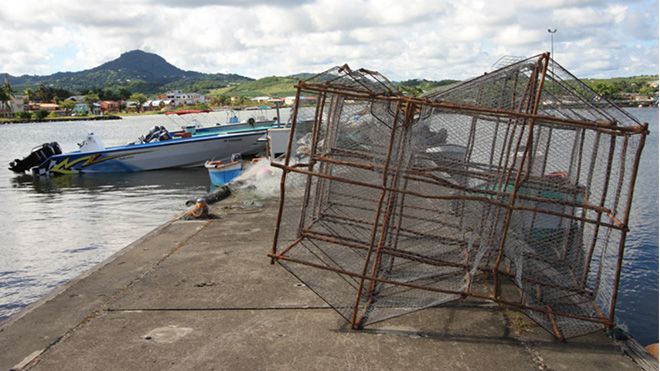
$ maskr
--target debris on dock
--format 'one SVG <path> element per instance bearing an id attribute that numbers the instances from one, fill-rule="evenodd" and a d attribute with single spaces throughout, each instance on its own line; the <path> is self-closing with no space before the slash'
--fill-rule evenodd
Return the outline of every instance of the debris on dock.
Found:
<path id="1" fill-rule="evenodd" d="M 470 297 L 490 300 L 522 311 L 559 340 L 614 326 L 614 314 L 635 179 L 648 127 L 595 93 L 546 54 L 519 61 L 441 91 L 417 98 L 402 95 L 382 74 L 364 69 L 352 70 L 345 64 L 297 84 L 297 95 L 316 99 L 296 102 L 292 117 L 292 133 L 288 151 L 298 138 L 311 138 L 306 159 L 295 161 L 293 154 L 272 165 L 282 169 L 279 212 L 271 258 L 299 278 L 356 328 L 421 309 Z"/>

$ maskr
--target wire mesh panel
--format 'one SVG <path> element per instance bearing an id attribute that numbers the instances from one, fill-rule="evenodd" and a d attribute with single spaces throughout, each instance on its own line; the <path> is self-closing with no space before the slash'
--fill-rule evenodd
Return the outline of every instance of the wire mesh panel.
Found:
<path id="1" fill-rule="evenodd" d="M 605 325 L 612 327 L 634 181 L 647 127 L 599 96 L 544 54 L 526 59 L 436 93 L 419 98 L 403 96 L 379 73 L 362 69 L 354 71 L 347 66 L 337 67 L 298 84 L 298 95 L 314 99 L 296 100 L 292 122 L 292 132 L 286 159 L 272 164 L 283 169 L 280 209 L 271 257 L 300 279 L 341 314 L 354 328 L 469 296 L 488 299 L 519 308 L 558 338 L 581 335 Z M 504 285 L 516 287 L 516 293 L 502 289 Z"/>

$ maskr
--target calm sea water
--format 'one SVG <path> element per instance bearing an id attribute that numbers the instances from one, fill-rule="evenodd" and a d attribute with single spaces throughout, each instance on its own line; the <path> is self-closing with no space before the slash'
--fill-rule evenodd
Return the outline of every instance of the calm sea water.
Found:
<path id="1" fill-rule="evenodd" d="M 77 144 L 91 131 L 101 138 L 106 146 L 126 144 L 145 134 L 155 125 L 163 125 L 172 130 L 195 119 L 203 125 L 228 122 L 228 114 L 221 112 L 208 114 L 188 115 L 183 118 L 160 115 L 126 118 L 122 120 L 0 125 L 0 320 L 7 317 L 93 266 L 186 209 L 184 203 L 187 199 L 204 194 L 209 190 L 210 184 L 207 172 L 204 168 L 154 171 L 129 174 L 81 175 L 36 179 L 26 175 L 18 176 L 7 169 L 8 163 L 17 157 L 21 158 L 29 153 L 33 147 L 46 142 L 58 141 L 65 152 L 77 149 Z M 265 112 L 244 112 L 237 112 L 241 119 L 259 116 Z M 276 112 L 266 111 L 266 118 L 273 118 Z M 288 112 L 282 110 L 282 120 L 288 119 Z"/>
<path id="2" fill-rule="evenodd" d="M 34 180 L 27 176 L 17 176 L 8 170 L 0 170 L 0 320 L 42 297 L 54 288 L 75 277 L 185 209 L 184 201 L 209 190 L 208 174 L 202 169 L 173 170 L 111 175 L 88 175 Z M 651 132 L 641 162 L 634 201 L 634 212 L 631 218 L 631 231 L 628 236 L 617 314 L 618 319 L 643 345 L 658 341 L 658 136 L 658 109 L 630 109 L 638 119 L 649 123 Z M 147 132 L 153 125 L 158 124 L 173 129 L 178 125 L 161 116 L 146 116 L 114 121 L 57 123 L 39 123 L 20 125 L 0 125 L 0 165 L 4 166 L 16 157 L 28 154 L 32 147 L 45 142 L 58 141 L 66 152 L 77 148 L 76 142 L 81 141 L 87 133 L 93 132 L 103 139 L 106 146 L 124 144 Z M 228 121 L 225 112 L 196 117 L 203 124 Z M 248 112 L 240 112 L 242 120 L 255 114 Z M 273 117 L 275 112 L 268 112 L 267 117 Z M 284 121 L 289 112 L 282 112 Z"/>

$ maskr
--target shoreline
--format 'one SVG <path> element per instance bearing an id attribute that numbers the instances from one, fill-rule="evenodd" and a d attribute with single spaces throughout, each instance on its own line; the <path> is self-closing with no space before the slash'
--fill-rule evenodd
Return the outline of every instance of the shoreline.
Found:
<path id="1" fill-rule="evenodd" d="M 45 118 L 41 120 L 36 121 L 31 119 L 0 119 L 0 125 L 9 124 L 27 124 L 31 123 L 52 122 L 59 122 L 82 121 L 92 121 L 115 120 L 119 120 L 123 117 L 116 115 L 105 115 L 103 116 L 79 116 L 67 117 L 49 118 Z"/>

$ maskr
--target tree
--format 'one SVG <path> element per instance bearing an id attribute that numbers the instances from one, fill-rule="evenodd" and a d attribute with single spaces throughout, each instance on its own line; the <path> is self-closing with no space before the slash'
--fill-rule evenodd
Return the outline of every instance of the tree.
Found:
<path id="1" fill-rule="evenodd" d="M 598 83 L 594 84 L 593 89 L 596 93 L 603 97 L 608 99 L 613 98 L 616 92 L 616 89 L 614 85 L 606 82 L 596 82 Z"/>
<path id="2" fill-rule="evenodd" d="M 59 103 L 60 107 L 64 109 L 65 111 L 65 115 L 69 115 L 75 106 L 76 103 L 74 101 L 70 100 L 64 100 Z"/>
<path id="3" fill-rule="evenodd" d="M 96 93 L 92 93 L 90 92 L 84 96 L 84 99 L 85 103 L 89 106 L 90 110 L 90 112 L 94 113 L 93 104 L 93 103 L 98 102 L 100 99 L 98 94 Z"/>
<path id="4" fill-rule="evenodd" d="M 10 84 L 7 78 L 5 78 L 5 80 L 3 84 L 0 88 L 0 104 L 1 102 L 0 110 L 4 112 L 9 111 L 9 107 L 8 102 L 14 97 L 12 89 Z"/>
<path id="5" fill-rule="evenodd" d="M 128 98 L 131 100 L 138 102 L 138 112 L 141 112 L 142 110 L 142 105 L 147 101 L 147 97 L 144 94 L 140 93 L 134 93 Z"/>

